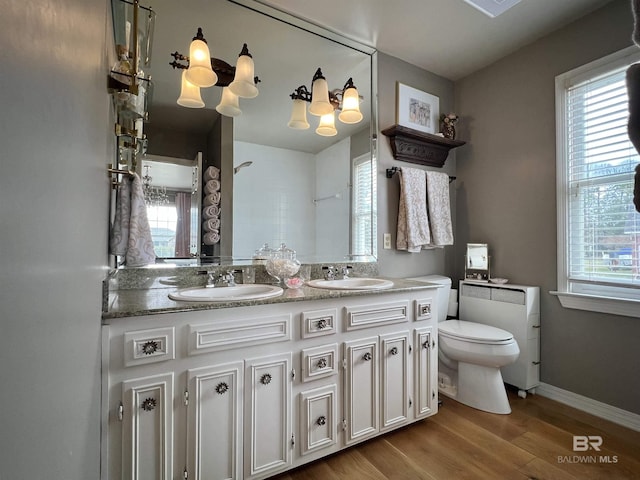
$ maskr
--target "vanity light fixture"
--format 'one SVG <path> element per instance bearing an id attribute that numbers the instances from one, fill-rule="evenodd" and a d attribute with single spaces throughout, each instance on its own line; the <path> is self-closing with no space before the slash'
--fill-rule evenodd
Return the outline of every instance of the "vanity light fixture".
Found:
<path id="1" fill-rule="evenodd" d="M 179 105 L 191 108 L 201 108 L 205 106 L 200 94 L 200 88 L 207 88 L 215 85 L 223 87 L 222 98 L 216 109 L 219 113 L 228 116 L 236 116 L 242 113 L 239 107 L 239 98 L 255 98 L 259 93 L 256 84 L 260 82 L 259 78 L 254 75 L 254 61 L 245 43 L 238 57 L 237 67 L 230 65 L 224 61 L 211 56 L 207 42 L 202 32 L 202 28 L 199 27 L 196 35 L 191 42 L 188 58 L 176 51 L 170 54 L 174 59 L 170 64 L 174 68 L 182 69 L 181 94 L 177 101 Z"/>
<path id="2" fill-rule="evenodd" d="M 360 97 L 351 77 L 346 83 L 343 88 L 330 91 L 326 80 L 322 73 L 321 68 L 318 68 L 313 78 L 311 93 L 304 84 L 297 88 L 290 96 L 293 101 L 292 111 L 288 126 L 294 129 L 309 129 L 309 124 L 306 117 L 306 103 L 310 103 L 308 110 L 310 114 L 321 117 L 316 133 L 323 136 L 334 136 L 338 133 L 335 124 L 335 110 L 341 110 L 337 118 L 344 124 L 354 124 L 360 122 L 363 117 L 359 107 Z"/>

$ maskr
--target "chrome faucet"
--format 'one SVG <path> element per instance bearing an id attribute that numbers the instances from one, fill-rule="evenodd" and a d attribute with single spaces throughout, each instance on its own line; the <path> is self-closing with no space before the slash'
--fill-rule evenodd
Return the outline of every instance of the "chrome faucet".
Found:
<path id="1" fill-rule="evenodd" d="M 348 279 L 349 277 L 349 270 L 351 270 L 354 268 L 351 266 L 347 265 L 342 267 L 342 271 L 343 279 Z"/>
<path id="2" fill-rule="evenodd" d="M 337 272 L 335 267 L 333 266 L 323 266 L 322 268 L 325 272 L 324 276 L 325 280 L 335 280 L 336 278 L 336 274 Z"/>
<path id="3" fill-rule="evenodd" d="M 220 275 L 220 278 L 221 282 L 230 287 L 236 286 L 235 275 L 236 273 L 240 273 L 240 271 L 238 270 L 228 270 L 225 275 Z"/>

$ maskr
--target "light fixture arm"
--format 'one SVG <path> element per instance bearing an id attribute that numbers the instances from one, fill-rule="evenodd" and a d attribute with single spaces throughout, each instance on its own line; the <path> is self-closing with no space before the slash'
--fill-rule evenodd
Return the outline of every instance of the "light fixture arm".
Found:
<path id="1" fill-rule="evenodd" d="M 229 85 L 234 79 L 236 70 L 236 67 L 220 59 L 211 57 L 211 67 L 218 77 L 218 80 L 215 84 L 216 86 L 225 87 Z M 184 70 L 189 68 L 189 57 L 176 51 L 169 55 L 175 59 L 168 64 L 174 69 L 180 69 Z M 200 40 L 207 44 L 207 41 L 204 37 L 201 27 L 198 27 L 197 33 L 192 40 Z M 241 51 L 238 57 L 245 55 L 252 58 L 252 55 L 250 54 L 246 43 L 244 43 Z M 256 75 L 253 80 L 256 85 L 262 81 Z"/>

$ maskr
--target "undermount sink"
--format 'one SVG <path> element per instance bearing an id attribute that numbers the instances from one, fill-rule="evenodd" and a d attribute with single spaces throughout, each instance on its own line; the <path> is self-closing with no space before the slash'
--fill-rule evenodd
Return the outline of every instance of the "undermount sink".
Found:
<path id="1" fill-rule="evenodd" d="M 185 288 L 169 294 L 169 298 L 173 300 L 201 302 L 230 302 L 235 301 L 258 300 L 278 296 L 283 293 L 283 289 L 279 286 L 259 284 L 239 284 L 239 285 L 224 287 L 201 287 Z"/>
<path id="2" fill-rule="evenodd" d="M 318 279 L 307 282 L 310 287 L 338 290 L 360 290 L 383 289 L 391 288 L 394 285 L 392 281 L 383 279 L 373 278 L 349 278 L 345 279 L 329 280 Z"/>

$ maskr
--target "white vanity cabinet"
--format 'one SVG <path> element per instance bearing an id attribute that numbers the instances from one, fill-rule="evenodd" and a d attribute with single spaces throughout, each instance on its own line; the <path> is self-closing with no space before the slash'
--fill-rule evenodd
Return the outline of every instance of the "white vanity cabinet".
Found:
<path id="1" fill-rule="evenodd" d="M 262 479 L 333 453 L 352 444 L 436 413 L 437 349 L 435 345 L 435 288 L 323 299 L 108 319 L 103 328 L 105 414 L 102 480 Z"/>

